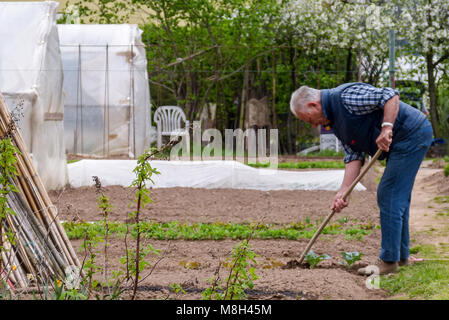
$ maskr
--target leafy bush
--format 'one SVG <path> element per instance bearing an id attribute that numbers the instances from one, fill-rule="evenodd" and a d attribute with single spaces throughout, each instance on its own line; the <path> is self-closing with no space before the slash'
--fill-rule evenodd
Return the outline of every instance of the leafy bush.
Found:
<path id="1" fill-rule="evenodd" d="M 444 176 L 447 177 L 449 176 L 449 163 L 444 169 Z"/>

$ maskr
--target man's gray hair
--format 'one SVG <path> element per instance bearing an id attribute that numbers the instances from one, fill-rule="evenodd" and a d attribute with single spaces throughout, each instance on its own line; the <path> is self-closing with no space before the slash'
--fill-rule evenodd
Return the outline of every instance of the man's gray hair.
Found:
<path id="1" fill-rule="evenodd" d="M 306 105 L 308 102 L 313 101 L 319 101 L 320 99 L 320 90 L 319 90 L 305 86 L 302 86 L 291 94 L 290 107 L 292 113 L 296 115 L 296 111 L 303 112 L 305 111 Z"/>

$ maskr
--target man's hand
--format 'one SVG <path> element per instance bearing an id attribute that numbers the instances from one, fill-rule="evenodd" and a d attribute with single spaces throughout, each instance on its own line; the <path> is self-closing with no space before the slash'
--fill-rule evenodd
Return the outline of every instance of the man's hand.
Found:
<path id="1" fill-rule="evenodd" d="M 349 204 L 349 198 L 345 201 L 343 198 L 343 194 L 344 194 L 346 190 L 340 190 L 336 195 L 334 198 L 333 203 L 331 207 L 331 210 L 333 210 L 338 213 L 339 212 L 344 208 L 348 206 Z"/>
<path id="2" fill-rule="evenodd" d="M 360 160 L 355 160 L 346 164 L 344 176 L 342 184 L 334 199 L 330 208 L 336 212 L 340 212 L 344 208 L 348 206 L 349 202 L 349 198 L 344 201 L 343 196 L 357 177 L 360 172 L 362 161 Z"/>
<path id="3" fill-rule="evenodd" d="M 394 125 L 399 109 L 399 97 L 400 96 L 396 95 L 391 98 L 385 103 L 384 108 L 384 113 L 383 122 L 388 122 Z M 392 126 L 386 126 L 382 127 L 381 132 L 376 141 L 378 148 L 389 153 L 389 149 L 392 142 L 392 134 L 393 130 Z"/>
<path id="4" fill-rule="evenodd" d="M 384 151 L 389 152 L 389 148 L 392 142 L 392 127 L 390 126 L 386 126 L 384 127 L 383 127 L 380 134 L 376 140 L 377 147 Z"/>

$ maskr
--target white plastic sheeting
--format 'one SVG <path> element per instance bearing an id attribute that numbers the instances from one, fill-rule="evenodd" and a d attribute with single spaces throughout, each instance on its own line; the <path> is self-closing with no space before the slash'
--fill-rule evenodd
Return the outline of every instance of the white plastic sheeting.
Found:
<path id="1" fill-rule="evenodd" d="M 3 95 L 8 106 L 12 110 L 18 105 L 23 104 L 23 116 L 20 120 L 19 129 L 28 150 L 32 155 L 33 161 L 44 184 L 47 189 L 58 189 L 63 187 L 68 179 L 63 134 L 64 97 L 62 88 L 63 78 L 62 65 L 59 47 L 59 41 L 56 23 L 57 2 L 0 2 L 0 91 Z"/>
<path id="2" fill-rule="evenodd" d="M 264 169 L 257 169 L 235 161 L 169 161 L 155 160 L 150 162 L 151 166 L 157 169 L 161 174 L 152 176 L 154 183 L 153 188 L 187 187 L 196 188 L 224 188 L 266 190 L 339 190 L 345 170 L 296 171 Z M 103 186 L 116 185 L 128 187 L 135 178 L 132 171 L 138 163 L 134 160 L 82 160 L 69 165 L 69 178 L 71 187 L 93 186 L 92 176 L 98 176 Z M 361 183 L 356 185 L 355 190 L 367 190 Z"/>
<path id="3" fill-rule="evenodd" d="M 125 155 L 132 158 L 141 154 L 150 145 L 151 121 L 151 110 L 145 49 L 141 39 L 142 32 L 137 25 L 124 24 L 120 25 L 83 25 L 70 24 L 58 26 L 64 72 L 64 88 L 66 95 L 64 124 L 66 149 L 69 153 L 103 157 L 118 155 Z"/>

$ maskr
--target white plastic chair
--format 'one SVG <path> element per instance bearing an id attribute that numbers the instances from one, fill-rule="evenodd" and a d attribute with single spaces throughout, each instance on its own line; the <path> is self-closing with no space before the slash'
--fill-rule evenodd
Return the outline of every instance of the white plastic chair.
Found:
<path id="1" fill-rule="evenodd" d="M 155 112 L 154 117 L 154 121 L 157 125 L 157 146 L 159 150 L 162 146 L 162 136 L 166 136 L 179 135 L 177 136 L 189 135 L 189 122 L 186 118 L 185 114 L 181 108 L 177 106 L 160 106 Z M 184 121 L 185 125 L 183 128 L 181 124 L 181 120 Z M 188 140 L 187 144 L 187 148 L 189 149 L 190 143 Z M 188 153 L 190 150 L 187 150 Z"/>

